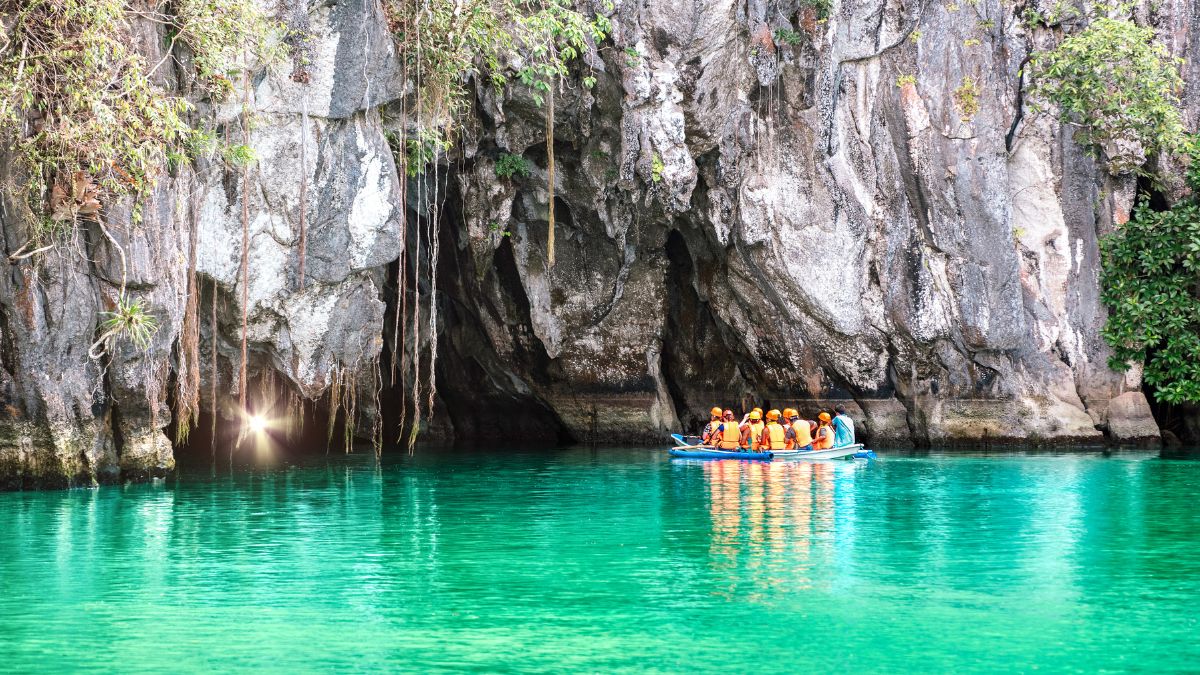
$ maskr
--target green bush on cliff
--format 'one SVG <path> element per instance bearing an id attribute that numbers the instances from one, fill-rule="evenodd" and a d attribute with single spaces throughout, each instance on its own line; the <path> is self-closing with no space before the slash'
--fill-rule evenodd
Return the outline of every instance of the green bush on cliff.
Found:
<path id="1" fill-rule="evenodd" d="M 514 80 L 530 88 L 539 106 L 554 80 L 568 74 L 568 64 L 588 50 L 591 45 L 604 39 L 611 29 L 610 21 L 603 15 L 588 17 L 574 10 L 568 0 L 430 0 L 385 0 L 383 7 L 409 77 L 420 83 L 413 107 L 406 112 L 424 129 L 441 129 L 447 138 L 468 106 L 473 91 L 466 86 L 473 77 L 480 76 L 498 90 Z"/>
<path id="2" fill-rule="evenodd" d="M 43 224 L 33 231 L 38 244 L 82 217 L 96 218 L 103 203 L 115 195 L 143 194 L 154 184 L 168 155 L 181 159 L 193 131 L 185 118 L 190 105 L 155 84 L 155 73 L 170 59 L 177 41 L 186 44 L 199 77 L 210 84 L 238 66 L 232 60 L 247 49 L 246 43 L 269 44 L 268 23 L 253 0 L 180 0 L 171 5 L 178 14 L 159 14 L 128 0 L 0 0 L 0 16 L 6 16 L 6 29 L 0 37 L 0 139 L 9 149 L 14 160 L 12 181 L 2 188 L 25 201 L 35 221 Z M 139 19 L 168 25 L 167 54 L 153 65 L 131 46 L 137 43 L 132 24 Z"/>
<path id="3" fill-rule="evenodd" d="M 1110 141 L 1137 141 L 1148 154 L 1178 149 L 1184 136 L 1178 97 L 1183 85 L 1179 70 L 1180 60 L 1173 58 L 1164 46 L 1156 41 L 1154 31 L 1127 20 L 1102 17 L 1096 19 L 1082 32 L 1068 37 L 1055 49 L 1035 54 L 1031 60 L 1032 88 L 1031 107 L 1036 113 L 1052 103 L 1061 122 L 1079 127 L 1077 139 L 1093 149 Z"/>
<path id="4" fill-rule="evenodd" d="M 495 165 L 495 172 L 497 176 L 501 178 L 510 179 L 515 176 L 526 177 L 530 176 L 531 170 L 530 163 L 522 155 L 509 153 L 501 153 L 498 158 Z"/>
<path id="5" fill-rule="evenodd" d="M 1131 363 L 1144 363 L 1144 380 L 1156 389 L 1156 399 L 1166 403 L 1200 402 L 1200 141 L 1194 136 L 1189 143 L 1190 167 L 1187 180 L 1193 193 L 1167 211 L 1153 211 L 1144 197 L 1130 221 L 1102 241 L 1102 300 L 1111 310 L 1103 335 L 1114 351 L 1110 366 L 1119 371 L 1128 369 Z"/>

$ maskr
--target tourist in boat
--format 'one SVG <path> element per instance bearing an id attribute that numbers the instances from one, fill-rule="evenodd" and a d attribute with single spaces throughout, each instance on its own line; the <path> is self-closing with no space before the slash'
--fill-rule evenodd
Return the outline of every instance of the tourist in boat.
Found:
<path id="1" fill-rule="evenodd" d="M 828 412 L 821 412 L 818 418 L 819 424 L 813 446 L 814 450 L 824 450 L 834 447 L 834 432 L 831 426 L 831 417 Z"/>
<path id="2" fill-rule="evenodd" d="M 742 426 L 741 445 L 743 448 L 752 450 L 757 448 L 763 432 L 764 426 L 761 409 L 756 408 L 748 414 L 748 420 L 746 424 Z"/>
<path id="3" fill-rule="evenodd" d="M 710 411 L 710 420 L 703 430 L 701 437 L 702 444 L 707 445 L 713 445 L 715 431 L 717 426 L 721 424 L 723 413 L 722 409 L 718 407 L 713 407 Z"/>
<path id="4" fill-rule="evenodd" d="M 844 405 L 838 404 L 835 408 L 836 415 L 832 421 L 832 426 L 835 434 L 834 441 L 834 447 L 839 447 L 856 444 L 854 421 L 846 413 L 846 409 Z"/>
<path id="5" fill-rule="evenodd" d="M 737 450 L 741 448 L 742 432 L 731 410 L 725 410 L 715 429 L 710 435 L 709 444 L 723 450 Z"/>
<path id="6" fill-rule="evenodd" d="M 768 411 L 766 417 L 767 421 L 765 425 L 756 450 L 764 451 L 769 450 L 782 450 L 786 448 L 786 433 L 784 428 L 779 422 L 781 414 L 779 410 L 773 409 Z"/>
<path id="7" fill-rule="evenodd" d="M 793 414 L 789 420 L 787 432 L 788 447 L 798 451 L 805 452 L 813 450 L 813 441 L 809 421 L 800 418 L 798 411 L 792 410 Z"/>

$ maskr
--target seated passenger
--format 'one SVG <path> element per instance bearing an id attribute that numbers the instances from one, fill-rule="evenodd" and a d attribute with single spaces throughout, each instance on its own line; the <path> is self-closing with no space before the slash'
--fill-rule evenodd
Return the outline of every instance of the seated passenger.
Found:
<path id="1" fill-rule="evenodd" d="M 749 413 L 747 422 L 742 428 L 741 444 L 743 448 L 752 450 L 757 448 L 764 429 L 761 410 L 757 408 Z"/>
<path id="2" fill-rule="evenodd" d="M 714 441 L 714 436 L 716 426 L 720 424 L 722 416 L 722 409 L 718 407 L 713 407 L 710 411 L 710 421 L 705 427 L 701 435 L 701 443 L 705 445 L 712 445 Z"/>
<path id="3" fill-rule="evenodd" d="M 856 444 L 854 421 L 846 414 L 846 407 L 840 404 L 835 407 L 836 416 L 832 419 L 832 425 L 835 434 L 834 443 L 834 447 L 839 447 Z"/>
<path id="4" fill-rule="evenodd" d="M 764 428 L 756 450 L 764 451 L 769 450 L 781 450 L 786 448 L 785 430 L 779 423 L 780 411 L 772 409 L 767 414 L 767 422 Z"/>
<path id="5" fill-rule="evenodd" d="M 800 418 L 797 411 L 791 420 L 788 431 L 791 442 L 791 448 L 800 451 L 813 451 L 813 441 L 809 422 Z"/>
<path id="6" fill-rule="evenodd" d="M 735 420 L 734 415 L 731 410 L 725 410 L 723 414 L 723 418 L 717 425 L 712 435 L 712 444 L 721 449 L 726 450 L 736 450 L 740 448 L 742 434 L 739 426 Z"/>
<path id="7" fill-rule="evenodd" d="M 834 447 L 834 431 L 830 425 L 831 419 L 830 415 L 826 412 L 821 412 L 818 419 L 820 423 L 813 446 L 815 450 L 824 450 Z"/>

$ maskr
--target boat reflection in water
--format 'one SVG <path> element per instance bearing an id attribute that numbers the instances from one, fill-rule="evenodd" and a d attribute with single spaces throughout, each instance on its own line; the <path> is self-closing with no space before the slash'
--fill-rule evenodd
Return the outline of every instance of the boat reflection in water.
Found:
<path id="1" fill-rule="evenodd" d="M 774 594 L 814 588 L 813 570 L 847 562 L 853 548 L 856 477 L 868 467 L 862 462 L 761 462 L 724 460 L 703 462 L 712 528 L 709 556 L 714 572 L 728 572 L 727 596 L 761 601 Z"/>

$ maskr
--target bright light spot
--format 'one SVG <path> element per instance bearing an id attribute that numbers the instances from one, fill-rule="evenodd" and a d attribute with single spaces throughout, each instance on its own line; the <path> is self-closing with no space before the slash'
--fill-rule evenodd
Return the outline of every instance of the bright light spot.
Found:
<path id="1" fill-rule="evenodd" d="M 256 414 L 248 416 L 247 423 L 249 430 L 257 434 L 260 434 L 266 431 L 268 425 L 267 420 L 260 415 Z"/>

